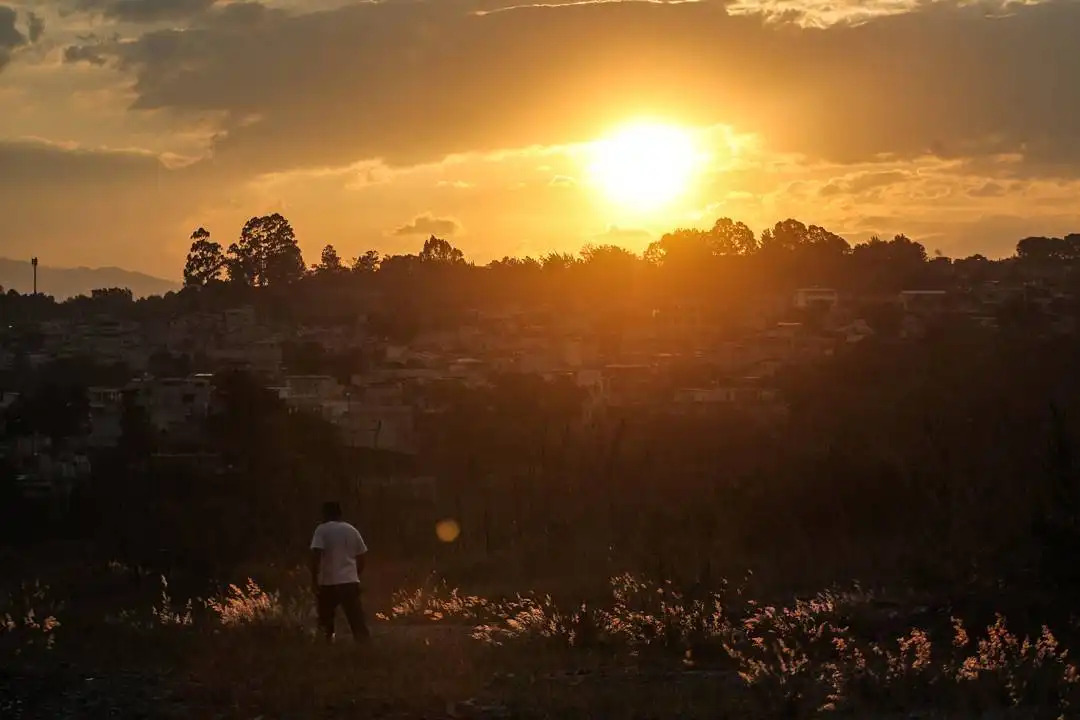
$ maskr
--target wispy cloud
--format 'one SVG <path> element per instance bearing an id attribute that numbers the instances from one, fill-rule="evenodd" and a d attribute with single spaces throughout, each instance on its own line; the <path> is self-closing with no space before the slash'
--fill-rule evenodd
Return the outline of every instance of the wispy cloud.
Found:
<path id="1" fill-rule="evenodd" d="M 915 12 L 934 6 L 975 6 L 984 8 L 987 14 L 1008 13 L 1013 7 L 1036 5 L 1051 0 L 733 0 L 725 7 L 730 15 L 759 15 L 771 22 L 789 22 L 805 28 L 825 28 L 837 25 L 858 25 L 880 18 Z"/>
<path id="2" fill-rule="evenodd" d="M 473 15 L 481 16 L 517 10 L 574 7 L 592 5 L 605 5 L 625 3 L 633 3 L 659 5 L 671 5 L 692 4 L 705 1 L 706 0 L 566 0 L 562 2 L 523 3 L 473 11 Z"/>

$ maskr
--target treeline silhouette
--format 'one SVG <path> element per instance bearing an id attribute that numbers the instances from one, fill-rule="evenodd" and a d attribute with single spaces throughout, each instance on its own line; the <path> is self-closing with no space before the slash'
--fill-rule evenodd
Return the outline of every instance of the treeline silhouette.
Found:
<path id="1" fill-rule="evenodd" d="M 722 217 L 709 229 L 679 229 L 664 235 L 639 255 L 615 244 L 587 245 L 578 253 L 553 252 L 539 257 L 505 257 L 481 267 L 468 262 L 463 251 L 444 238 L 430 237 L 416 254 L 383 254 L 371 249 L 346 262 L 332 245 L 325 246 L 317 263 L 307 267 L 289 220 L 275 214 L 249 219 L 236 241 L 223 248 L 204 227 L 194 231 L 183 273 L 186 287 L 180 292 L 134 300 L 125 288 L 106 288 L 59 303 L 46 296 L 21 296 L 12 291 L 0 297 L 0 320 L 10 323 L 105 314 L 137 320 L 152 320 L 198 310 L 254 304 L 272 318 L 295 322 L 350 323 L 365 316 L 374 332 L 403 342 L 425 329 L 460 321 L 465 313 L 510 306 L 525 310 L 605 316 L 613 323 L 625 314 L 637 315 L 659 309 L 674 313 L 689 308 L 715 324 L 737 324 L 762 300 L 806 286 L 826 286 L 870 301 L 886 299 L 900 290 L 969 289 L 993 281 L 1016 284 L 1050 272 L 1072 278 L 1080 249 L 1080 235 L 1024 238 L 1017 243 L 1015 256 L 995 261 L 978 254 L 956 259 L 929 253 L 923 245 L 900 233 L 888 241 L 875 237 L 855 245 L 824 228 L 788 218 L 757 235 L 743 223 Z"/>

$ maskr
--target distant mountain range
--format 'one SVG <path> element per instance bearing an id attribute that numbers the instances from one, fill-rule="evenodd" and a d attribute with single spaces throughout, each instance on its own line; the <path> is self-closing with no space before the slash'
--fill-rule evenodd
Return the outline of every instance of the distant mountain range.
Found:
<path id="1" fill-rule="evenodd" d="M 82 294 L 89 295 L 93 289 L 113 287 L 129 288 L 135 296 L 160 295 L 181 288 L 180 283 L 137 272 L 115 267 L 90 268 L 86 267 L 64 268 L 38 265 L 38 291 L 43 294 L 50 295 L 59 300 Z M 21 293 L 30 293 L 33 289 L 33 273 L 29 260 L 17 260 L 0 258 L 0 285 L 5 293 L 12 288 Z"/>

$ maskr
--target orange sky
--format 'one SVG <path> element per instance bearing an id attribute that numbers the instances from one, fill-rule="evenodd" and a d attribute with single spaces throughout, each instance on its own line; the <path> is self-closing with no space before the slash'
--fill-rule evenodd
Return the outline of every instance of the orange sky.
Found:
<path id="1" fill-rule="evenodd" d="M 264 0 L 0 0 L 0 209 L 5 219 L 0 256 L 38 256 L 51 265 L 117 265 L 178 278 L 191 231 L 203 224 L 225 245 L 251 215 L 281 210 L 292 221 L 310 262 L 328 241 L 349 257 L 372 247 L 387 252 L 415 251 L 430 233 L 448 237 L 478 263 L 503 255 L 579 249 L 585 242 L 613 242 L 638 250 L 667 229 L 733 216 L 758 230 L 788 216 L 828 227 L 855 242 L 901 231 L 951 255 L 1007 255 L 1021 236 L 1080 231 L 1080 47 L 1072 37 L 1080 22 L 1080 2 L 1013 3 L 898 0 L 735 0 L 731 2 L 514 2 L 510 0 Z M 662 208 L 639 211 L 611 202 L 588 181 L 589 142 L 638 117 L 656 118 L 693 132 L 710 158 L 687 193 Z"/>

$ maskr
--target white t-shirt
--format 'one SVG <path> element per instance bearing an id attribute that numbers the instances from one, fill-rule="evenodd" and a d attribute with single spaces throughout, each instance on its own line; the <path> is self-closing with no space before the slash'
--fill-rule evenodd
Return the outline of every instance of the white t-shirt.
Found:
<path id="1" fill-rule="evenodd" d="M 318 581 L 320 585 L 333 585 L 359 582 L 355 557 L 366 553 L 368 549 L 358 530 L 351 524 L 341 521 L 330 521 L 318 525 L 312 538 L 311 549 L 321 549 L 322 555 Z"/>

